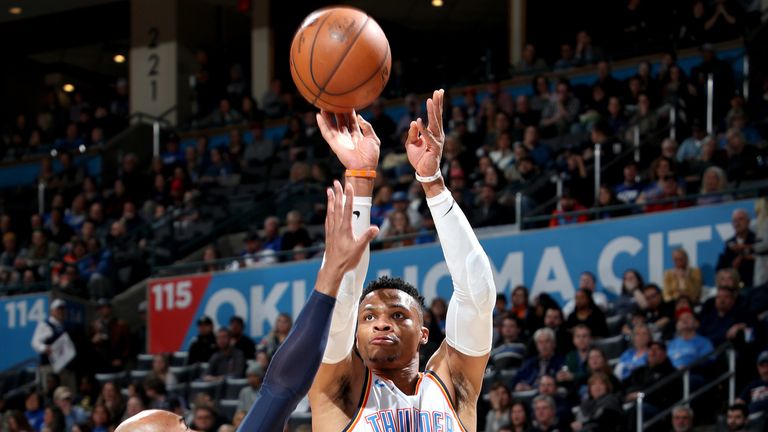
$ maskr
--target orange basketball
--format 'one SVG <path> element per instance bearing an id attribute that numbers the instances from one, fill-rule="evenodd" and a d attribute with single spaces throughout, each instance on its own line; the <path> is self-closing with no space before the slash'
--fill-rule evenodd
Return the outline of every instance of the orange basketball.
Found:
<path id="1" fill-rule="evenodd" d="M 332 7 L 318 10 L 310 14 L 302 23 L 295 35 L 291 47 L 290 60 L 292 77 L 299 91 L 310 103 L 326 111 L 339 113 L 362 109 L 371 104 L 382 92 L 388 80 L 391 66 L 391 57 L 389 45 L 385 34 L 375 20 L 359 9 L 348 7 Z"/>

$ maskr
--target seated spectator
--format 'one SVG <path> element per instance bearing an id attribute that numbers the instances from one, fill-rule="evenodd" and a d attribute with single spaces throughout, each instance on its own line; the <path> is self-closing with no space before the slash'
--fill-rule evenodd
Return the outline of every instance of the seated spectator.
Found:
<path id="1" fill-rule="evenodd" d="M 74 396 L 72 391 L 68 388 L 64 386 L 59 386 L 54 392 L 53 397 L 53 401 L 55 405 L 61 412 L 63 414 L 66 426 L 66 430 L 71 430 L 74 425 L 85 423 L 88 419 L 87 413 L 79 406 L 73 404 L 73 400 Z"/>
<path id="2" fill-rule="evenodd" d="M 765 412 L 768 408 L 768 351 L 764 351 L 759 354 L 757 361 L 757 370 L 759 377 L 745 386 L 739 395 L 736 401 L 738 403 L 746 404 L 750 414 L 760 412 Z"/>
<path id="3" fill-rule="evenodd" d="M 629 318 L 632 313 L 646 306 L 645 299 L 642 290 L 645 284 L 642 275 L 635 269 L 629 269 L 624 272 L 622 279 L 622 286 L 618 297 L 613 300 L 612 311 L 615 315 L 619 315 L 625 318 Z"/>
<path id="4" fill-rule="evenodd" d="M 44 421 L 44 411 L 43 402 L 40 394 L 35 391 L 30 391 L 25 398 L 25 408 L 24 415 L 30 427 L 30 432 L 33 431 L 38 432 L 42 429 Z"/>
<path id="5" fill-rule="evenodd" d="M 301 213 L 295 210 L 292 210 L 286 214 L 286 228 L 281 237 L 281 247 L 282 251 L 288 251 L 292 250 L 299 245 L 310 246 L 312 243 L 308 230 L 303 226 L 303 219 Z"/>
<path id="6" fill-rule="evenodd" d="M 244 334 L 244 320 L 238 316 L 232 316 L 229 321 L 229 329 L 232 346 L 240 350 L 244 355 L 246 360 L 254 359 L 256 350 L 254 341 L 251 338 Z M 283 332 L 285 324 L 278 317 L 278 322 L 276 328 L 280 327 Z M 291 325 L 290 318 L 288 318 L 288 329 L 285 333 L 286 337 Z"/>
<path id="7" fill-rule="evenodd" d="M 195 406 L 192 424 L 189 425 L 189 429 L 202 432 L 216 432 L 221 423 L 215 410 L 210 405 L 203 405 L 199 406 Z"/>
<path id="8" fill-rule="evenodd" d="M 223 185 L 228 183 L 234 172 L 232 165 L 228 161 L 223 158 L 221 150 L 217 148 L 210 149 L 210 164 L 206 167 L 200 180 L 203 183 L 211 184 L 215 183 Z"/>
<path id="9" fill-rule="evenodd" d="M 504 171 L 516 161 L 514 152 L 512 150 L 512 140 L 510 135 L 508 132 L 504 132 L 498 136 L 494 150 L 490 151 L 488 155 L 494 164 L 499 170 Z"/>
<path id="10" fill-rule="evenodd" d="M 568 425 L 563 423 L 562 420 L 557 417 L 555 401 L 549 396 L 539 395 L 534 398 L 532 404 L 534 415 L 534 419 L 532 427 L 529 430 L 529 432 L 551 432 L 568 430 Z"/>
<path id="11" fill-rule="evenodd" d="M 750 217 L 747 211 L 743 209 L 735 209 L 732 214 L 732 224 L 734 231 L 734 236 L 726 240 L 723 252 L 719 255 L 716 267 L 717 270 L 729 268 L 733 268 L 737 270 L 741 280 L 748 284 L 754 279 L 755 258 L 754 245 L 758 241 L 755 234 L 750 228 Z"/>
<path id="12" fill-rule="evenodd" d="M 292 327 L 292 319 L 287 313 L 280 313 L 278 316 L 273 327 L 267 335 L 261 340 L 259 349 L 265 351 L 270 359 L 287 337 Z M 250 359 L 254 357 L 247 357 Z"/>
<path id="13" fill-rule="evenodd" d="M 700 301 L 702 286 L 702 280 L 701 269 L 689 266 L 688 253 L 683 249 L 678 247 L 672 254 L 674 264 L 674 268 L 665 271 L 664 276 L 664 288 L 663 292 L 665 301 L 671 301 L 675 300 L 681 295 L 687 295 L 695 304 Z"/>
<path id="14" fill-rule="evenodd" d="M 419 211 L 423 197 L 423 193 L 421 188 L 419 185 L 418 194 L 412 194 L 413 198 L 409 198 L 409 193 L 402 191 L 393 192 L 391 200 L 392 202 L 392 208 L 386 214 L 387 217 L 395 211 L 400 211 L 406 214 L 410 226 L 415 229 L 421 227 L 423 219 L 422 215 Z M 390 229 L 390 225 L 387 218 L 380 227 L 382 231 Z"/>
<path id="15" fill-rule="evenodd" d="M 608 219 L 625 216 L 631 213 L 629 209 L 613 209 L 612 207 L 620 206 L 626 203 L 619 201 L 613 190 L 607 185 L 604 184 L 600 186 L 597 201 L 595 204 L 594 209 L 599 210 L 594 216 L 595 220 Z"/>
<path id="16" fill-rule="evenodd" d="M 107 432 L 114 429 L 115 425 L 107 409 L 104 405 L 98 404 L 94 406 L 90 416 L 89 426 L 91 426 L 91 432 Z"/>
<path id="17" fill-rule="evenodd" d="M 517 373 L 514 379 L 513 383 L 515 391 L 529 390 L 538 384 L 538 379 L 545 374 L 554 376 L 564 363 L 563 357 L 556 353 L 556 343 L 555 334 L 553 330 L 549 328 L 542 328 L 535 332 L 533 338 L 538 352 L 537 356 L 527 359 Z"/>
<path id="18" fill-rule="evenodd" d="M 104 405 L 108 411 L 111 419 L 118 420 L 125 410 L 126 408 L 126 404 L 122 394 L 117 388 L 114 382 L 106 382 L 102 387 L 100 394 L 96 401 L 96 404 Z"/>
<path id="19" fill-rule="evenodd" d="M 524 74 L 528 74 L 546 69 L 547 67 L 545 61 L 536 55 L 536 48 L 531 43 L 524 46 L 521 59 L 515 65 L 514 69 L 516 73 Z"/>
<path id="20" fill-rule="evenodd" d="M 94 363 L 98 372 L 116 372 L 124 369 L 124 361 L 129 358 L 131 345 L 130 340 L 130 330 L 126 322 L 115 317 L 110 301 L 106 299 L 99 299 L 97 303 L 98 307 L 98 317 L 91 323 L 90 334 L 91 347 L 95 355 Z"/>
<path id="21" fill-rule="evenodd" d="M 700 322 L 699 333 L 710 340 L 714 346 L 718 346 L 728 341 L 734 341 L 748 327 L 757 327 L 756 323 L 753 323 L 748 310 L 738 298 L 738 290 L 727 287 L 718 287 L 716 296 L 708 300 L 703 304 L 700 316 Z"/>
<path id="22" fill-rule="evenodd" d="M 511 412 L 511 396 L 508 389 L 502 383 L 496 383 L 489 392 L 489 400 L 491 408 L 486 416 L 485 430 L 488 432 L 498 432 L 500 428 L 509 424 Z"/>
<path id="23" fill-rule="evenodd" d="M 529 157 L 533 159 L 537 166 L 543 169 L 548 168 L 552 161 L 553 151 L 548 145 L 541 143 L 539 136 L 539 130 L 534 124 L 525 128 L 522 143 Z"/>
<path id="24" fill-rule="evenodd" d="M 759 153 L 755 146 L 747 144 L 746 140 L 742 132 L 734 129 L 729 129 L 726 133 L 726 137 L 727 143 L 725 148 L 718 150 L 714 158 L 718 166 L 725 170 L 728 180 L 737 183 L 746 180 L 755 179 L 759 165 Z"/>
<path id="25" fill-rule="evenodd" d="M 706 338 L 697 333 L 699 324 L 691 309 L 687 308 L 683 308 L 676 311 L 676 327 L 677 333 L 676 337 L 669 342 L 668 347 L 669 358 L 674 366 L 679 369 L 684 368 L 700 358 L 714 351 L 712 343 Z"/>
<path id="26" fill-rule="evenodd" d="M 694 423 L 694 415 L 693 410 L 689 407 L 680 405 L 675 407 L 672 411 L 672 428 L 673 432 L 692 432 Z"/>
<path id="27" fill-rule="evenodd" d="M 580 273 L 578 290 L 585 289 L 591 291 L 593 300 L 601 310 L 606 311 L 608 308 L 609 304 L 607 296 L 603 293 L 597 291 L 595 275 L 588 271 Z M 569 316 L 575 310 L 575 298 L 568 301 L 563 308 L 563 314 Z M 593 332 L 593 336 L 596 336 Z"/>
<path id="28" fill-rule="evenodd" d="M 557 381 L 562 384 L 571 386 L 575 383 L 585 381 L 589 373 L 587 362 L 589 353 L 592 343 L 591 331 L 589 327 L 583 324 L 578 324 L 572 328 L 574 350 L 570 351 L 565 358 L 565 365 L 556 375 Z"/>
<path id="29" fill-rule="evenodd" d="M 542 134 L 548 137 L 557 136 L 561 136 L 571 132 L 571 128 L 578 120 L 578 115 L 580 111 L 580 101 L 572 95 L 569 82 L 565 80 L 561 80 L 557 85 L 556 90 L 556 95 L 544 109 L 542 113 L 540 124 Z"/>
<path id="30" fill-rule="evenodd" d="M 596 63 L 603 57 L 601 48 L 592 44 L 592 37 L 587 31 L 583 30 L 577 33 L 576 38 L 576 45 L 574 55 L 574 59 L 577 65 L 583 66 L 584 65 L 590 65 Z"/>
<path id="31" fill-rule="evenodd" d="M 260 364 L 254 363 L 253 365 L 249 366 L 246 372 L 246 376 L 248 383 L 248 385 L 242 388 L 239 393 L 238 398 L 239 402 L 238 406 L 238 410 L 248 412 L 255 401 L 262 384 L 265 372 L 263 368 Z"/>
<path id="32" fill-rule="evenodd" d="M 513 138 L 515 141 L 522 140 L 525 130 L 530 126 L 538 126 L 540 119 L 540 114 L 532 109 L 530 98 L 526 95 L 520 95 L 516 97 L 515 106 L 515 111 L 511 119 L 513 134 Z"/>
<path id="33" fill-rule="evenodd" d="M 647 364 L 648 350 L 653 339 L 649 328 L 645 324 L 633 326 L 631 340 L 632 346 L 622 353 L 614 369 L 614 375 L 622 381 L 626 381 L 635 370 Z"/>
<path id="34" fill-rule="evenodd" d="M 644 287 L 643 292 L 646 302 L 646 308 L 642 309 L 648 324 L 653 326 L 656 330 L 667 332 L 673 327 L 669 325 L 671 323 L 674 315 L 673 305 L 665 301 L 663 297 L 661 288 L 654 284 L 649 284 Z"/>
<path id="35" fill-rule="evenodd" d="M 510 313 L 518 318 L 521 322 L 525 323 L 523 331 L 533 330 L 531 323 L 534 314 L 529 303 L 529 293 L 528 288 L 522 285 L 518 285 L 512 290 L 511 299 L 512 305 L 511 303 Z"/>
<path id="36" fill-rule="evenodd" d="M 550 227 L 554 227 L 582 223 L 588 221 L 589 215 L 585 213 L 576 215 L 570 215 L 566 213 L 586 211 L 587 209 L 574 198 L 571 195 L 569 191 L 565 191 L 560 199 L 558 208 L 552 212 L 552 217 L 549 224 Z"/>
<path id="37" fill-rule="evenodd" d="M 188 364 L 207 363 L 211 357 L 217 350 L 216 339 L 213 333 L 213 322 L 209 316 L 203 316 L 197 320 L 198 333 L 191 343 L 188 350 L 188 356 L 187 360 Z"/>
<path id="38" fill-rule="evenodd" d="M 639 182 L 638 167 L 634 161 L 630 161 L 623 167 L 623 182 L 614 188 L 617 198 L 621 201 L 628 204 L 630 203 L 634 203 L 640 195 L 643 189 L 643 185 Z"/>
<path id="39" fill-rule="evenodd" d="M 696 202 L 697 205 L 706 205 L 719 203 L 732 200 L 732 196 L 723 193 L 727 187 L 727 179 L 724 171 L 720 167 L 712 166 L 705 170 L 702 179 L 699 194 L 706 195 L 698 198 Z"/>
<path id="40" fill-rule="evenodd" d="M 581 403 L 578 413 L 577 420 L 571 424 L 572 430 L 576 432 L 583 431 L 610 431 L 615 430 L 623 418 L 623 411 L 621 401 L 617 395 L 618 389 L 614 389 L 609 376 L 601 372 L 596 372 L 589 377 L 588 384 L 588 398 Z"/>
<path id="41" fill-rule="evenodd" d="M 707 137 L 705 128 L 698 122 L 693 122 L 691 136 L 682 141 L 677 153 L 676 158 L 677 162 L 692 162 L 700 157 L 704 142 Z"/>
<path id="42" fill-rule="evenodd" d="M 595 337 L 604 337 L 608 336 L 608 330 L 605 315 L 601 309 L 597 306 L 592 297 L 592 291 L 588 289 L 584 288 L 576 292 L 574 298 L 574 310 L 569 316 L 566 322 L 566 328 L 571 329 L 578 325 L 583 325 L 587 326 Z"/>
<path id="43" fill-rule="evenodd" d="M 572 45 L 565 43 L 560 45 L 560 58 L 555 62 L 553 66 L 553 70 L 558 71 L 562 71 L 573 68 L 578 65 L 578 60 L 574 58 L 574 51 Z"/>
<path id="44" fill-rule="evenodd" d="M 548 78 L 543 75 L 535 75 L 532 81 L 532 85 L 533 95 L 530 100 L 531 108 L 532 110 L 540 115 L 543 110 L 550 102 L 552 95 Z"/>
<path id="45" fill-rule="evenodd" d="M 748 428 L 749 418 L 749 414 L 748 407 L 745 405 L 740 403 L 736 403 L 729 406 L 727 410 L 726 423 L 728 432 L 745 432 L 753 430 L 753 428 Z"/>
<path id="46" fill-rule="evenodd" d="M 493 357 L 501 353 L 512 352 L 520 356 L 521 359 L 526 357 L 527 349 L 521 334 L 523 330 L 519 318 L 512 314 L 508 313 L 503 315 L 499 329 L 498 336 L 493 345 L 494 348 L 491 353 L 491 362 Z"/>
<path id="47" fill-rule="evenodd" d="M 207 381 L 218 381 L 228 377 L 239 378 L 244 376 L 246 360 L 242 352 L 238 349 L 232 346 L 232 338 L 229 330 L 225 328 L 220 328 L 216 335 L 216 343 L 219 350 L 212 355 L 209 361 L 209 366 L 203 379 Z"/>
<path id="48" fill-rule="evenodd" d="M 508 213 L 498 202 L 496 194 L 496 190 L 492 185 L 484 183 L 481 187 L 475 206 L 471 207 L 470 218 L 472 222 L 472 226 L 476 228 L 500 225 L 508 221 Z"/>
<path id="49" fill-rule="evenodd" d="M 219 102 L 218 107 L 210 116 L 207 120 L 207 124 L 214 127 L 218 127 L 223 126 L 241 123 L 243 119 L 242 115 L 231 107 L 229 100 L 225 99 L 221 99 Z"/>
<path id="50" fill-rule="evenodd" d="M 646 366 L 641 366 L 634 371 L 626 382 L 626 400 L 630 402 L 635 401 L 639 392 L 642 392 L 676 371 L 667 354 L 667 348 L 663 342 L 654 341 L 650 345 L 648 351 L 648 361 Z M 680 400 L 682 393 L 681 379 L 676 379 L 669 382 L 661 388 L 651 393 L 646 393 L 644 414 L 654 414 Z M 650 406 L 645 409 L 645 405 Z"/>
<path id="51" fill-rule="evenodd" d="M 511 409 L 510 420 L 510 425 L 507 426 L 508 432 L 527 432 L 530 427 L 527 408 L 523 402 L 519 401 L 513 401 Z M 505 430 L 502 427 L 501 431 Z"/>
<path id="52" fill-rule="evenodd" d="M 568 400 L 564 395 L 559 394 L 556 378 L 549 375 L 544 375 L 539 379 L 538 394 L 551 397 L 555 401 L 556 407 L 556 416 L 563 422 L 567 422 L 571 420 L 572 416 L 571 409 L 571 405 Z"/>
<path id="53" fill-rule="evenodd" d="M 565 326 L 565 319 L 562 311 L 553 300 L 553 303 L 539 304 L 544 308 L 543 319 L 542 323 L 544 327 L 549 328 L 555 333 L 556 339 L 556 352 L 563 357 L 574 348 L 572 342 L 572 335 Z M 529 351 L 533 353 L 537 349 L 534 343 Z M 535 329 L 541 328 L 537 321 Z M 543 298 L 539 294 L 538 299 Z"/>
<path id="54" fill-rule="evenodd" d="M 175 375 L 169 371 L 169 360 L 166 354 L 157 354 L 153 357 L 152 368 L 146 379 L 158 379 L 164 382 L 166 388 L 174 385 L 178 383 L 178 381 Z"/>

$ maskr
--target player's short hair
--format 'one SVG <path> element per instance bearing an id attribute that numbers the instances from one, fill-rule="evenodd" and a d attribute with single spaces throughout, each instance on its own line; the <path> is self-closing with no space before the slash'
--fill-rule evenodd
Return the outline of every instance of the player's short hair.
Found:
<path id="1" fill-rule="evenodd" d="M 412 285 L 397 277 L 382 276 L 377 279 L 369 283 L 363 291 L 358 303 L 362 303 L 365 297 L 372 292 L 383 289 L 395 289 L 404 292 L 413 298 L 419 306 L 419 311 L 422 316 L 426 308 L 424 297 L 420 295 L 417 289 Z"/>

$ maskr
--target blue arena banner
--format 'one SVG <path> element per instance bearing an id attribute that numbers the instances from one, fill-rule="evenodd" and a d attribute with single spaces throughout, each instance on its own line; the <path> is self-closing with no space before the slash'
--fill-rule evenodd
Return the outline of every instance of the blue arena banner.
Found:
<path id="1" fill-rule="evenodd" d="M 36 294 L 34 295 L 23 295 L 7 297 L 0 297 L 0 333 L 2 337 L 3 348 L 0 357 L 0 371 L 28 360 L 37 358 L 37 353 L 31 348 L 31 340 L 38 322 L 47 319 L 49 300 L 46 294 Z"/>
<path id="2" fill-rule="evenodd" d="M 671 251 L 682 247 L 688 252 L 691 265 L 702 268 L 705 284 L 712 285 L 715 265 L 726 239 L 732 236 L 731 215 L 735 208 L 744 208 L 752 214 L 753 200 L 573 225 L 552 229 L 533 230 L 520 233 L 481 237 L 481 242 L 492 263 L 497 290 L 508 296 L 515 286 L 522 284 L 530 288 L 532 297 L 545 291 L 561 302 L 569 300 L 576 290 L 580 273 L 590 271 L 597 276 L 599 290 L 612 297 L 619 292 L 623 270 L 635 268 L 649 280 L 661 284 L 664 270 L 672 267 Z M 313 287 L 320 259 L 297 263 L 289 263 L 263 268 L 152 280 L 149 284 L 149 339 L 151 352 L 167 352 L 186 348 L 195 334 L 195 322 L 202 315 L 210 315 L 217 325 L 225 325 L 233 314 L 245 318 L 247 332 L 257 340 L 266 335 L 281 311 L 296 317 Z M 415 285 L 429 301 L 437 296 L 449 299 L 452 292 L 451 280 L 439 244 L 433 244 L 372 253 L 367 279 L 371 280 L 383 274 L 401 277 Z"/>

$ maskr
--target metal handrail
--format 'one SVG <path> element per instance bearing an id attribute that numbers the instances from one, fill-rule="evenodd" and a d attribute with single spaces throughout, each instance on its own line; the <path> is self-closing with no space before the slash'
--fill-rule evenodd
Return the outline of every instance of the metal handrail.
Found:
<path id="1" fill-rule="evenodd" d="M 691 194 L 682 196 L 655 200 L 650 200 L 643 203 L 636 203 L 606 206 L 590 208 L 585 210 L 574 211 L 558 214 L 557 217 L 565 217 L 589 215 L 606 212 L 612 212 L 624 210 L 630 210 L 641 209 L 649 205 L 686 202 L 694 201 L 699 198 L 726 196 L 728 195 L 745 197 L 758 192 L 768 187 L 768 180 L 763 180 L 757 185 L 746 188 L 733 188 L 718 192 L 702 194 Z M 532 223 L 551 220 L 552 215 L 525 217 L 524 222 Z"/>
<path id="2" fill-rule="evenodd" d="M 658 422 L 680 405 L 684 405 L 697 398 L 717 385 L 728 379 L 733 380 L 735 376 L 734 363 L 729 360 L 729 370 L 711 382 L 708 383 L 692 393 L 689 392 L 689 380 L 685 378 L 689 375 L 691 370 L 706 363 L 710 363 L 714 357 L 718 357 L 726 351 L 729 355 L 729 359 L 735 352 L 731 342 L 726 342 L 717 347 L 713 352 L 703 355 L 690 364 L 659 380 L 647 388 L 643 389 L 640 393 L 643 397 L 638 399 L 634 404 L 637 408 L 636 410 L 638 430 L 643 430 Z M 682 376 L 684 379 L 683 399 L 674 404 L 657 414 L 648 421 L 644 421 L 641 413 L 643 401 L 650 394 L 660 390 L 670 383 L 681 378 Z M 731 400 L 733 395 L 728 395 Z"/>

